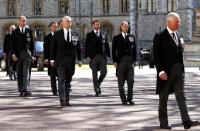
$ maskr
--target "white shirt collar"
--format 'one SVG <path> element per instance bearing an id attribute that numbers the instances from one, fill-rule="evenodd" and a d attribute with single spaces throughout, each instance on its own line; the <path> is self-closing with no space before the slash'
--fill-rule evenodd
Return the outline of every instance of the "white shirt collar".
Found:
<path id="1" fill-rule="evenodd" d="M 69 30 L 70 33 L 71 29 L 63 28 L 64 32 L 67 32 Z"/>
<path id="2" fill-rule="evenodd" d="M 99 34 L 100 30 L 96 30 L 94 29 L 95 34 L 97 31 L 98 31 Z"/>
<path id="3" fill-rule="evenodd" d="M 54 32 L 51 32 L 52 37 L 54 34 Z"/>
<path id="4" fill-rule="evenodd" d="M 177 34 L 176 33 L 176 31 L 172 31 L 168 26 L 167 29 L 170 35 L 173 33 Z"/>
<path id="5" fill-rule="evenodd" d="M 121 32 L 123 37 L 125 38 L 125 35 L 126 37 L 128 33 Z"/>

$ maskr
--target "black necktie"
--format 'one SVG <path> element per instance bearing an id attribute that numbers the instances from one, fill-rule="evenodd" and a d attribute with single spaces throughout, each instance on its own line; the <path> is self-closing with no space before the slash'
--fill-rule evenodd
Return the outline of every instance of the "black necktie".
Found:
<path id="1" fill-rule="evenodd" d="M 23 35 L 24 31 L 23 33 L 23 28 L 21 28 L 21 32 Z"/>
<path id="2" fill-rule="evenodd" d="M 70 41 L 69 36 L 69 30 L 67 30 L 67 43 L 71 42 Z"/>
<path id="3" fill-rule="evenodd" d="M 172 34 L 172 38 L 175 39 L 175 33 L 170 33 Z"/>
<path id="4" fill-rule="evenodd" d="M 175 34 L 176 33 L 171 33 L 172 35 L 172 37 L 177 44 L 177 40 Z"/>

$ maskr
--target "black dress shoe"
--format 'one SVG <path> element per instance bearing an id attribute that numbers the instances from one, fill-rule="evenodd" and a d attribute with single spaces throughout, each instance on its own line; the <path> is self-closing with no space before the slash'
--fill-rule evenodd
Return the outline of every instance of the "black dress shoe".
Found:
<path id="1" fill-rule="evenodd" d="M 135 105 L 136 104 L 132 101 L 129 101 L 127 102 L 131 105 Z"/>
<path id="2" fill-rule="evenodd" d="M 66 101 L 62 100 L 60 100 L 60 104 L 62 107 L 66 105 Z"/>
<path id="3" fill-rule="evenodd" d="M 25 93 L 24 92 L 20 92 L 20 96 L 19 94 L 20 97 L 25 97 Z"/>
<path id="4" fill-rule="evenodd" d="M 190 129 L 192 127 L 199 125 L 199 122 L 197 121 L 185 121 L 184 123 L 183 121 L 184 129 Z"/>
<path id="5" fill-rule="evenodd" d="M 124 101 L 123 100 L 122 105 L 127 105 L 127 103 L 128 102 Z"/>
<path id="6" fill-rule="evenodd" d="M 173 128 L 169 125 L 160 125 L 160 128 L 163 129 L 171 129 Z"/>
<path id="7" fill-rule="evenodd" d="M 24 96 L 28 97 L 32 95 L 32 93 L 27 91 L 25 91 L 24 94 Z"/>
<path id="8" fill-rule="evenodd" d="M 99 95 L 99 93 L 97 91 L 95 95 L 97 98 Z"/>

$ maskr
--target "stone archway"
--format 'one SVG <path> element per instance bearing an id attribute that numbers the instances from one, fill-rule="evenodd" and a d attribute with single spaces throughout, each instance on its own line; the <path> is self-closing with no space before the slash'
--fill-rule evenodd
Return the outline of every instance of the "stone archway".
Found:
<path id="1" fill-rule="evenodd" d="M 111 23 L 107 21 L 103 21 L 102 23 L 101 21 L 101 29 L 107 33 L 108 37 L 108 41 L 112 41 L 113 33 L 114 27 L 112 23 L 111 25 Z"/>
<path id="2" fill-rule="evenodd" d="M 41 22 L 36 22 L 38 21 L 31 23 L 30 25 L 30 29 L 31 29 L 33 33 L 33 37 L 35 41 L 43 41 L 45 36 L 47 33 L 47 27 L 49 27 L 45 24 Z"/>

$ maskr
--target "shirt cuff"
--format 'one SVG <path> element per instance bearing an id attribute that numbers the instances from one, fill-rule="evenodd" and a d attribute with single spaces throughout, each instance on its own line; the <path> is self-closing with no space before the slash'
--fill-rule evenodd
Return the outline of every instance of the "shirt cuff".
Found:
<path id="1" fill-rule="evenodd" d="M 51 63 L 55 62 L 55 60 L 50 60 Z"/>
<path id="2" fill-rule="evenodd" d="M 166 72 L 162 71 L 159 73 L 159 77 L 160 76 Z"/>

